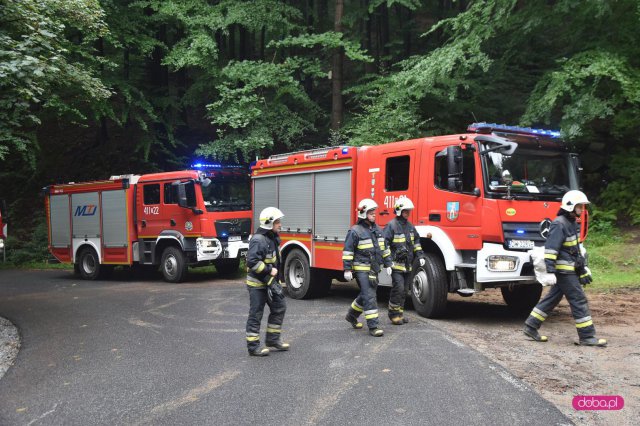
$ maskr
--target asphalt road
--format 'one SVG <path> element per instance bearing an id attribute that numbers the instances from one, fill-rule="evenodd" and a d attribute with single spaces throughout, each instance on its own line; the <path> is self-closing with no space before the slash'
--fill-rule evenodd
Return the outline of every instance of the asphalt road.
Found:
<path id="1" fill-rule="evenodd" d="M 353 330 L 342 317 L 358 289 L 353 286 L 334 286 L 330 297 L 309 301 L 288 300 L 283 337 L 292 344 L 291 352 L 273 353 L 265 359 L 247 356 L 244 331 L 249 296 L 241 279 L 225 280 L 212 276 L 194 275 L 187 283 L 171 285 L 157 278 L 138 281 L 125 271 L 117 272 L 111 280 L 92 282 L 78 280 L 68 271 L 0 271 L 0 315 L 9 318 L 20 330 L 23 344 L 15 364 L 0 381 L 0 425 L 188 424 L 193 425 L 269 424 L 288 425 L 323 424 L 494 425 L 571 424 L 556 408 L 502 368 L 410 312 L 411 323 L 401 326 L 390 326 L 384 309 L 380 310 L 386 334 L 381 338 L 370 337 L 365 330 Z"/>

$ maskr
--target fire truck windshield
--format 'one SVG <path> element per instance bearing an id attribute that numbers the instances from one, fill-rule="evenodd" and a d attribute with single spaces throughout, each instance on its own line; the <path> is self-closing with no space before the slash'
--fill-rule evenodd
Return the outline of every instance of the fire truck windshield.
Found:
<path id="1" fill-rule="evenodd" d="M 507 192 L 509 182 L 511 182 L 511 194 L 516 197 L 523 197 L 537 199 L 558 199 L 570 189 L 570 164 L 568 155 L 562 151 L 525 149 L 520 147 L 511 155 L 506 155 L 496 151 L 488 152 L 483 158 L 483 166 L 485 170 L 485 188 L 487 192 L 499 196 Z"/>
<path id="2" fill-rule="evenodd" d="M 211 183 L 207 186 L 202 188 L 204 202 L 207 212 L 223 212 L 243 210 L 251 210 L 250 180 L 244 177 L 222 178 L 213 176 Z"/>

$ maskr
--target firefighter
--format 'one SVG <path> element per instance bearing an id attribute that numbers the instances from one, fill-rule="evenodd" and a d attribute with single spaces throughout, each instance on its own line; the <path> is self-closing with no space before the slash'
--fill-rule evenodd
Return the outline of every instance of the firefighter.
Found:
<path id="1" fill-rule="evenodd" d="M 274 207 L 266 207 L 259 215 L 260 228 L 251 238 L 247 255 L 247 263 L 248 273 L 246 282 L 250 298 L 250 308 L 246 328 L 246 338 L 249 355 L 254 356 L 268 356 L 271 349 L 279 351 L 288 351 L 290 345 L 281 340 L 281 328 L 286 309 L 284 297 L 278 278 L 281 267 L 281 261 L 279 249 L 280 243 L 279 233 L 281 226 L 281 220 L 284 216 L 283 212 Z M 269 305 L 270 313 L 268 319 L 266 334 L 266 347 L 260 346 L 260 328 L 265 304 Z"/>
<path id="2" fill-rule="evenodd" d="M 420 237 L 412 223 L 408 219 L 414 207 L 413 203 L 408 197 L 402 196 L 395 201 L 394 210 L 396 217 L 385 226 L 383 233 L 387 247 L 390 249 L 392 262 L 392 288 L 388 308 L 388 315 L 393 325 L 401 325 L 409 321 L 403 314 L 406 295 L 405 283 L 409 280 L 414 259 L 418 257 L 420 266 L 424 266 L 425 262 L 424 255 L 420 242 Z"/>
<path id="3" fill-rule="evenodd" d="M 360 294 L 352 303 L 345 318 L 354 328 L 359 329 L 364 326 L 357 319 L 363 312 L 371 335 L 378 338 L 384 335 L 383 330 L 378 327 L 378 314 L 376 292 L 378 281 L 377 275 L 383 263 L 387 273 L 391 274 L 391 261 L 390 252 L 386 245 L 381 232 L 375 223 L 377 204 L 374 200 L 364 199 L 359 202 L 357 211 L 358 223 L 349 230 L 346 237 L 343 254 L 344 278 L 349 281 L 355 277 L 360 287 Z"/>
<path id="4" fill-rule="evenodd" d="M 575 344 L 590 346 L 606 346 L 606 339 L 595 338 L 595 331 L 586 296 L 582 286 L 592 282 L 591 273 L 585 263 L 578 234 L 579 229 L 576 220 L 583 212 L 589 202 L 585 194 L 581 191 L 571 190 L 564 195 L 558 215 L 551 225 L 548 237 L 545 243 L 545 259 L 546 269 L 549 274 L 551 289 L 534 308 L 525 322 L 524 333 L 535 341 L 544 342 L 548 341 L 548 337 L 539 334 L 538 329 L 564 296 L 568 300 L 577 329 L 579 340 Z"/>

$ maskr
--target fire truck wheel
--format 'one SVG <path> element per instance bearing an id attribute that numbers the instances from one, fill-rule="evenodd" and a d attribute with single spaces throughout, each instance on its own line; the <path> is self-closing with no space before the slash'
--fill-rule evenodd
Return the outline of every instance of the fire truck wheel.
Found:
<path id="1" fill-rule="evenodd" d="M 170 246 L 164 249 L 161 260 L 161 270 L 164 277 L 165 281 L 173 283 L 178 283 L 182 281 L 186 275 L 187 269 L 187 264 L 183 253 L 178 247 Z"/>
<path id="2" fill-rule="evenodd" d="M 291 298 L 296 299 L 305 299 L 323 296 L 328 292 L 331 282 L 330 276 L 322 270 L 311 270 L 308 258 L 305 253 L 298 249 L 293 249 L 287 256 L 284 263 L 284 275 L 288 293 Z"/>
<path id="3" fill-rule="evenodd" d="M 100 276 L 101 266 L 97 254 L 94 249 L 90 247 L 85 247 L 87 248 L 82 249 L 79 255 L 77 264 L 81 277 L 86 280 L 95 280 Z"/>
<path id="4" fill-rule="evenodd" d="M 240 266 L 240 259 L 225 259 L 218 261 L 214 262 L 214 265 L 217 271 L 220 275 L 229 275 L 233 274 L 237 272 Z"/>
<path id="5" fill-rule="evenodd" d="M 434 318 L 440 316 L 445 312 L 447 301 L 448 286 L 446 270 L 440 258 L 436 255 L 429 253 L 425 255 L 426 263 L 421 267 L 418 260 L 415 261 L 412 269 L 414 271 L 411 277 L 411 297 L 412 303 L 416 311 L 422 316 L 428 318 Z"/>
<path id="6" fill-rule="evenodd" d="M 538 302 L 540 299 L 542 291 L 542 285 L 538 283 L 533 284 L 515 285 L 500 288 L 505 302 L 513 311 L 524 314 L 528 314 Z"/>

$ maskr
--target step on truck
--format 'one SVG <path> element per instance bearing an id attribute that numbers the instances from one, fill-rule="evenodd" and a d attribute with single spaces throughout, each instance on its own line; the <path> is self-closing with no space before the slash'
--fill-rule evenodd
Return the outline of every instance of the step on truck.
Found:
<path id="1" fill-rule="evenodd" d="M 197 164 L 193 170 L 137 175 L 112 176 L 109 180 L 52 185 L 44 188 L 46 212 L 49 228 L 49 250 L 61 263 L 72 263 L 76 271 L 82 278 L 93 280 L 108 273 L 117 265 L 133 266 L 142 269 L 160 269 L 166 281 L 176 283 L 184 280 L 188 266 L 214 265 L 219 273 L 228 274 L 238 271 L 241 257 L 246 256 L 251 228 L 251 204 L 249 170 L 243 167 L 214 164 Z"/>
<path id="2" fill-rule="evenodd" d="M 542 288 L 536 281 L 528 249 L 544 244 L 551 222 L 560 208 L 561 198 L 568 190 L 580 188 L 580 166 L 578 158 L 561 140 L 559 132 L 485 123 L 474 123 L 462 134 L 439 136 L 361 147 L 340 146 L 275 155 L 256 161 L 252 168 L 253 221 L 258 224 L 257 214 L 266 206 L 276 206 L 285 213 L 281 234 L 284 275 L 290 297 L 298 299 L 324 295 L 334 280 L 342 281 L 342 251 L 347 230 L 357 221 L 356 206 L 360 199 L 371 198 L 379 204 L 377 223 L 382 227 L 393 218 L 393 204 L 399 196 L 408 196 L 416 206 L 409 217 L 419 233 L 427 262 L 422 268 L 416 260 L 407 289 L 417 313 L 426 317 L 437 317 L 445 312 L 448 292 L 467 297 L 489 288 L 500 288 L 505 302 L 516 310 L 528 311 L 539 300 Z M 391 286 L 391 279 L 383 270 L 378 278 L 381 286 Z M 586 217 L 581 227 L 582 238 L 586 233 Z"/>

